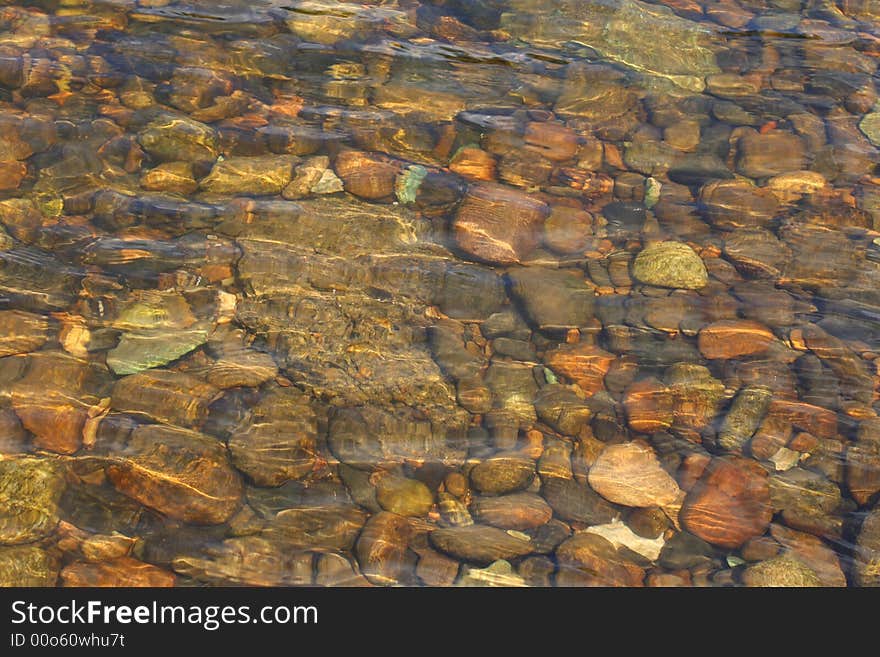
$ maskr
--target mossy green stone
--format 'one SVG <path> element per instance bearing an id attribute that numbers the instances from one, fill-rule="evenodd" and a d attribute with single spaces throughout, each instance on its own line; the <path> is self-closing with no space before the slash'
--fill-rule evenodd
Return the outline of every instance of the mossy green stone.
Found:
<path id="1" fill-rule="evenodd" d="M 880 147 L 880 104 L 873 109 L 874 110 L 863 117 L 859 124 L 860 129 L 875 146 Z"/>
<path id="2" fill-rule="evenodd" d="M 116 375 L 127 375 L 164 365 L 194 350 L 207 341 L 207 331 L 200 329 L 171 332 L 167 331 L 146 331 L 132 332 L 124 334 L 115 348 L 108 352 L 106 363 Z"/>
<path id="3" fill-rule="evenodd" d="M 433 496 L 429 488 L 422 482 L 404 477 L 393 475 L 389 475 L 381 478 L 377 484 L 376 498 L 379 504 L 384 510 L 404 516 L 421 517 L 427 515 L 434 503 Z"/>
<path id="4" fill-rule="evenodd" d="M 751 587 L 818 587 L 822 584 L 817 574 L 810 568 L 801 562 L 786 556 L 781 556 L 760 562 L 749 567 L 744 574 L 744 582 Z"/>
<path id="5" fill-rule="evenodd" d="M 682 289 L 699 289 L 708 284 L 708 273 L 702 260 L 691 247 L 683 243 L 671 241 L 654 243 L 640 252 L 633 263 L 632 274 L 639 282 L 655 286 Z"/>

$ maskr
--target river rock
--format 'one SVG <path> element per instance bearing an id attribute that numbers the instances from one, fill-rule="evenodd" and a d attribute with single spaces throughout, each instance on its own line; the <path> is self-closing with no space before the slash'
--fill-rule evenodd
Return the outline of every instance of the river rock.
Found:
<path id="1" fill-rule="evenodd" d="M 769 190 L 757 187 L 749 181 L 740 179 L 712 181 L 703 186 L 700 191 L 699 200 L 710 222 L 719 229 L 726 230 L 748 227 L 767 227 L 775 216 L 778 205 L 777 199 Z"/>
<path id="2" fill-rule="evenodd" d="M 654 452 L 645 444 L 638 442 L 610 445 L 604 449 L 589 470 L 588 479 L 591 488 L 607 499 L 615 503 L 631 507 L 642 507 L 669 506 L 681 498 L 681 492 L 676 482 L 662 467 Z"/>
<path id="3" fill-rule="evenodd" d="M 148 124 L 138 135 L 138 141 L 145 151 L 158 160 L 166 162 L 187 162 L 212 161 L 216 159 L 218 154 L 218 144 L 215 132 L 205 124 L 182 115 L 170 115 L 158 118 Z"/>
<path id="4" fill-rule="evenodd" d="M 125 556 L 110 560 L 94 563 L 82 561 L 74 562 L 64 567 L 60 574 L 61 585 L 65 587 L 170 587 L 174 586 L 176 578 L 174 574 L 153 565 Z"/>
<path id="5" fill-rule="evenodd" d="M 843 587 L 847 586 L 847 580 L 841 567 L 839 558 L 835 551 L 820 539 L 812 535 L 790 529 L 778 523 L 772 523 L 771 528 L 772 537 L 794 558 L 813 570 L 818 577 L 822 586 L 829 587 Z"/>
<path id="6" fill-rule="evenodd" d="M 880 490 L 880 422 L 876 418 L 863 421 L 860 425 L 857 436 L 858 441 L 849 445 L 846 456 L 846 480 L 851 496 L 861 505 L 867 504 Z"/>
<path id="7" fill-rule="evenodd" d="M 543 239 L 546 246 L 556 252 L 563 254 L 576 254 L 585 251 L 588 247 L 594 232 L 593 227 L 593 216 L 588 212 L 579 208 L 562 205 L 553 205 L 544 223 Z"/>
<path id="8" fill-rule="evenodd" d="M 476 499 L 472 506 L 474 514 L 479 522 L 503 529 L 524 530 L 533 529 L 542 525 L 549 521 L 554 512 L 544 499 L 533 493 L 524 492 L 494 497 L 481 497 Z"/>
<path id="9" fill-rule="evenodd" d="M 604 498 L 588 486 L 583 485 L 572 479 L 567 479 L 560 477 L 548 477 L 543 483 L 541 492 L 557 516 L 563 520 L 591 525 L 604 524 L 612 521 L 618 514 L 618 510 Z"/>
<path id="10" fill-rule="evenodd" d="M 19 587 L 54 587 L 57 579 L 58 569 L 47 551 L 35 546 L 0 547 L 0 588 Z"/>
<path id="11" fill-rule="evenodd" d="M 386 511 L 403 516 L 408 516 L 425 517 L 434 505 L 434 499 L 430 489 L 422 481 L 388 473 L 378 474 L 378 481 L 376 485 L 376 498 L 380 506 Z"/>
<path id="12" fill-rule="evenodd" d="M 193 431 L 162 425 L 142 425 L 132 432 L 124 455 L 113 458 L 106 468 L 107 476 L 117 489 L 144 504 L 174 518 L 196 524 L 219 524 L 228 519 L 241 505 L 242 485 L 238 475 L 229 463 L 225 446 L 213 438 Z"/>
<path id="13" fill-rule="evenodd" d="M 32 542 L 42 538 L 54 530 L 59 520 L 59 501 L 65 488 L 65 476 L 54 460 L 28 457 L 0 459 L 0 545 L 13 545 Z"/>
<path id="14" fill-rule="evenodd" d="M 636 382 L 630 385 L 624 394 L 623 403 L 629 426 L 633 431 L 644 433 L 653 433 L 669 428 L 675 419 L 673 409 L 674 399 L 667 386 L 653 377 L 649 377 Z"/>
<path id="15" fill-rule="evenodd" d="M 346 191 L 358 197 L 370 200 L 381 200 L 391 197 L 395 190 L 395 178 L 400 171 L 401 166 L 389 158 L 381 155 L 351 150 L 347 150 L 340 153 L 336 158 L 335 167 L 336 173 L 342 181 Z"/>
<path id="16" fill-rule="evenodd" d="M 643 283 L 656 286 L 685 289 L 699 289 L 708 284 L 708 273 L 702 259 L 686 244 L 668 241 L 656 243 L 647 247 L 640 252 L 633 263 L 632 271 L 634 278 Z"/>
<path id="17" fill-rule="evenodd" d="M 771 232 L 760 228 L 737 229 L 724 237 L 723 255 L 736 266 L 738 270 L 747 275 L 763 278 L 777 278 L 781 273 L 783 266 L 791 256 L 790 249 Z"/>
<path id="18" fill-rule="evenodd" d="M 167 364 L 192 351 L 206 342 L 208 334 L 207 330 L 202 328 L 187 329 L 171 332 L 163 330 L 130 332 L 123 335 L 116 347 L 107 352 L 107 366 L 117 375 L 127 375 Z"/>
<path id="19" fill-rule="evenodd" d="M 205 191 L 217 194 L 238 194 L 269 195 L 280 194 L 290 181 L 292 176 L 292 167 L 297 161 L 296 156 L 272 155 L 270 156 L 242 157 L 229 157 L 216 163 L 208 176 L 200 180 L 200 188 Z"/>
<path id="20" fill-rule="evenodd" d="M 499 528 L 476 524 L 469 526 L 437 529 L 430 534 L 431 544 L 439 550 L 457 559 L 482 564 L 487 564 L 502 559 L 509 559 L 531 553 L 533 549 L 532 542 L 525 537 L 513 535 Z"/>
<path id="21" fill-rule="evenodd" d="M 772 506 L 770 502 L 770 489 L 766 474 L 756 463 L 740 459 L 714 458 L 698 482 L 689 493 L 679 516 L 682 525 L 691 533 L 713 545 L 729 549 L 737 548 L 748 540 L 764 533 L 772 518 Z"/>
<path id="22" fill-rule="evenodd" d="M 673 426 L 677 429 L 698 431 L 710 424 L 717 413 L 725 394 L 724 384 L 712 376 L 710 371 L 705 366 L 693 363 L 676 363 L 668 368 L 665 373 L 665 379 L 673 399 Z"/>
<path id="23" fill-rule="evenodd" d="M 817 574 L 810 568 L 797 559 L 786 556 L 780 556 L 748 566 L 743 575 L 743 582 L 750 587 L 796 587 L 800 588 L 823 586 Z"/>
<path id="24" fill-rule="evenodd" d="M 561 42 L 575 40 L 598 52 L 601 57 L 618 63 L 665 83 L 673 85 L 673 89 L 701 92 L 705 87 L 705 76 L 720 72 L 711 47 L 711 33 L 692 21 L 676 16 L 668 7 L 652 5 L 636 0 L 627 0 L 609 5 L 598 0 L 553 0 L 539 8 L 529 5 L 527 0 L 516 0 L 507 4 L 501 16 L 501 26 L 505 31 L 538 47 L 557 48 Z M 652 35 L 652 38 L 632 39 L 631 34 Z"/>
<path id="25" fill-rule="evenodd" d="M 719 429 L 718 436 L 718 443 L 721 448 L 731 451 L 741 451 L 744 444 L 748 441 L 758 428 L 769 410 L 772 397 L 772 393 L 770 389 L 760 386 L 750 386 L 742 389 L 735 398 Z"/>
<path id="26" fill-rule="evenodd" d="M 173 557 L 171 564 L 175 572 L 196 581 L 215 585 L 260 586 L 296 586 L 311 585 L 313 577 L 312 570 L 313 553 L 290 550 L 290 545 L 258 536 L 244 536 L 231 538 L 201 546 L 192 553 L 178 553 Z"/>
<path id="27" fill-rule="evenodd" d="M 565 541 L 557 548 L 556 555 L 559 565 L 556 580 L 557 586 L 593 586 L 606 587 L 611 586 L 636 587 L 641 586 L 645 575 L 644 570 L 634 563 L 623 558 L 615 548 L 613 544 L 603 537 L 592 533 L 578 533 Z"/>
<path id="28" fill-rule="evenodd" d="M 556 330 L 588 326 L 593 318 L 595 292 L 587 286 L 580 271 L 572 270 L 557 270 L 540 267 L 525 267 L 509 270 L 508 275 L 514 296 L 521 301 L 528 317 L 534 325 L 541 329 Z"/>
<path id="29" fill-rule="evenodd" d="M 738 172 L 747 177 L 755 179 L 770 177 L 785 173 L 804 169 L 806 162 L 806 151 L 803 141 L 796 135 L 780 130 L 772 130 L 763 134 L 751 132 L 740 138 L 737 142 L 736 166 Z"/>
<path id="30" fill-rule="evenodd" d="M 130 375 L 119 379 L 113 387 L 111 395 L 111 404 L 114 409 L 146 417 L 153 420 L 186 427 L 195 427 L 201 424 L 207 416 L 208 406 L 218 395 L 219 391 L 214 387 L 191 375 L 178 372 L 157 369 Z"/>
<path id="31" fill-rule="evenodd" d="M 146 172 L 141 176 L 140 183 L 141 187 L 149 191 L 156 191 L 174 193 L 186 195 L 193 194 L 198 188 L 198 183 L 195 179 L 192 163 L 188 162 L 169 162 L 160 165 Z"/>
<path id="32" fill-rule="evenodd" d="M 765 326 L 757 322 L 746 320 L 722 320 L 708 325 L 699 331 L 698 338 L 699 348 L 704 357 L 711 360 L 718 359 L 729 359 L 765 353 L 775 338 L 774 334 Z"/>
<path id="33" fill-rule="evenodd" d="M 868 586 L 875 587 L 880 586 L 880 507 L 876 507 L 866 514 L 861 526 L 856 543 L 855 576 L 855 582 L 860 586 Z"/>
<path id="34" fill-rule="evenodd" d="M 500 185 L 481 184 L 471 186 L 458 209 L 453 222 L 453 232 L 459 248 L 470 256 L 495 264 L 510 264 L 517 263 L 536 247 L 540 239 L 541 227 L 549 209 L 544 203 L 526 194 Z"/>
<path id="35" fill-rule="evenodd" d="M 574 344 L 564 344 L 546 353 L 544 360 L 548 367 L 555 373 L 563 376 L 575 383 L 588 395 L 594 394 L 604 387 L 604 378 L 616 356 L 596 346 L 583 342 Z"/>
<path id="36" fill-rule="evenodd" d="M 500 453 L 476 465 L 470 472 L 471 483 L 478 491 L 491 494 L 502 494 L 512 492 L 526 488 L 531 482 L 535 475 L 535 463 L 530 459 L 514 454 L 505 455 Z"/>
<path id="37" fill-rule="evenodd" d="M 355 553 L 361 571 L 371 583 L 384 586 L 408 583 L 414 574 L 415 559 L 408 558 L 408 543 L 412 535 L 410 523 L 405 517 L 389 512 L 382 512 L 371 516 L 357 542 Z"/>
<path id="38" fill-rule="evenodd" d="M 303 478 L 312 471 L 316 458 L 317 419 L 308 398 L 295 388 L 278 388 L 268 391 L 252 409 L 249 414 L 230 435 L 228 445 L 232 461 L 237 468 L 260 486 L 278 486 L 288 481 Z"/>
<path id="39" fill-rule="evenodd" d="M 270 522 L 261 533 L 262 536 L 289 549 L 300 550 L 335 551 L 350 551 L 354 546 L 368 518 L 368 514 L 354 506 L 341 500 L 312 500 L 310 506 L 294 506 L 282 509 L 269 518 Z M 253 499 L 253 493 L 249 491 L 249 496 Z"/>
<path id="40" fill-rule="evenodd" d="M 777 473 L 770 477 L 770 488 L 771 502 L 775 512 L 780 514 L 783 522 L 793 529 L 833 539 L 839 536 L 842 529 L 842 520 L 841 513 L 842 499 L 840 487 L 821 473 L 796 466 L 784 472 Z"/>
<path id="41" fill-rule="evenodd" d="M 583 398 L 582 393 L 576 388 L 559 384 L 550 384 L 540 389 L 534 401 L 536 411 L 540 419 L 564 435 L 576 436 L 592 417 L 592 411 Z"/>

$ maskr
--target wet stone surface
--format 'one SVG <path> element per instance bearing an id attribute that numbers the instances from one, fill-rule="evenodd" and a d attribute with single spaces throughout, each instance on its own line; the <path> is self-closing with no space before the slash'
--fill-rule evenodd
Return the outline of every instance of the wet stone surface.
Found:
<path id="1" fill-rule="evenodd" d="M 880 278 L 880 14 L 869 0 L 811 2 L 586 0 L 403 1 L 210 2 L 4 2 L 0 24 L 0 586 L 868 586 L 880 583 L 880 427 L 878 397 Z"/>

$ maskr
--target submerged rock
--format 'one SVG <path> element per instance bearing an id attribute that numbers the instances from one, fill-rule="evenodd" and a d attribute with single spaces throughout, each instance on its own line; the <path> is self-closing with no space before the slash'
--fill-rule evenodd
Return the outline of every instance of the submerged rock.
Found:
<path id="1" fill-rule="evenodd" d="M 818 587 L 822 585 L 818 575 L 810 568 L 798 560 L 787 556 L 782 556 L 763 561 L 748 567 L 743 576 L 743 580 L 746 585 L 752 587 Z"/>
<path id="2" fill-rule="evenodd" d="M 13 545 L 32 542 L 43 538 L 54 530 L 59 520 L 58 504 L 65 487 L 64 473 L 53 460 L 27 457 L 0 459 L 0 545 Z M 28 555 L 39 561 L 38 555 Z"/>
<path id="3" fill-rule="evenodd" d="M 676 87 L 697 93 L 705 89 L 705 76 L 720 72 L 712 47 L 712 31 L 698 23 L 676 16 L 668 7 L 649 4 L 636 0 L 624 0 L 612 3 L 601 0 L 552 0 L 538 7 L 526 0 L 513 0 L 501 17 L 501 27 L 514 36 L 540 47 L 557 48 L 564 42 L 573 41 L 592 48 L 603 57 L 655 78 L 667 80 Z"/>
<path id="4" fill-rule="evenodd" d="M 591 487 L 602 496 L 615 503 L 632 507 L 651 507 L 672 505 L 681 498 L 681 492 L 677 483 L 662 467 L 654 452 L 646 445 L 636 442 L 608 446 L 601 452 L 589 471 L 588 480 Z"/>
<path id="5" fill-rule="evenodd" d="M 663 287 L 686 289 L 699 289 L 708 285 L 708 273 L 702 260 L 688 245 L 678 242 L 658 242 L 642 250 L 633 262 L 632 271 L 634 278 L 643 283 Z"/>
<path id="6" fill-rule="evenodd" d="M 119 490 L 146 505 L 172 517 L 189 523 L 210 525 L 225 522 L 241 504 L 242 486 L 239 476 L 229 463 L 225 446 L 214 438 L 193 431 L 162 425 L 142 425 L 133 431 L 127 445 L 125 454 L 112 458 L 106 469 L 108 478 Z"/>
<path id="7" fill-rule="evenodd" d="M 15 587 L 51 587 L 55 585 L 58 573 L 57 565 L 53 561 L 48 552 L 36 546 L 16 546 L 14 547 L 0 547 L 0 588 Z"/>
<path id="8" fill-rule="evenodd" d="M 532 542 L 525 536 L 512 535 L 504 530 L 484 525 L 471 525 L 438 529 L 430 533 L 431 544 L 439 550 L 461 560 L 483 564 L 487 564 L 502 559 L 509 559 L 531 553 L 533 549 Z"/>

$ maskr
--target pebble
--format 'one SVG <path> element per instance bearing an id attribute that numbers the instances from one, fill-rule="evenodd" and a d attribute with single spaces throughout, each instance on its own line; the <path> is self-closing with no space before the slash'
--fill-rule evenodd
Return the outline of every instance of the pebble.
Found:
<path id="1" fill-rule="evenodd" d="M 679 242 L 658 242 L 643 249 L 638 255 L 633 263 L 632 271 L 634 278 L 645 284 L 680 289 L 699 289 L 708 285 L 708 274 L 705 265 L 698 255 L 687 245 Z"/>
<path id="2" fill-rule="evenodd" d="M 528 487 L 535 475 L 535 463 L 531 460 L 515 454 L 505 455 L 499 454 L 476 465 L 470 472 L 471 483 L 475 489 L 483 493 L 496 494 L 502 494 L 514 492 Z"/>
<path id="3" fill-rule="evenodd" d="M 434 502 L 433 496 L 429 488 L 420 481 L 392 474 L 380 474 L 376 487 L 376 498 L 380 506 L 386 511 L 403 516 L 410 516 L 421 517 L 426 516 L 433 506 Z"/>
<path id="4" fill-rule="evenodd" d="M 681 492 L 676 482 L 662 467 L 654 452 L 647 445 L 637 442 L 610 445 L 604 449 L 589 470 L 588 479 L 590 487 L 611 502 L 631 507 L 651 507 L 672 505 L 681 498 Z"/>
<path id="5" fill-rule="evenodd" d="M 556 580 L 557 586 L 599 586 L 604 587 L 615 586 L 636 587 L 642 585 L 645 575 L 644 570 L 634 563 L 622 558 L 612 543 L 603 537 L 592 533 L 578 533 L 565 541 L 558 547 L 556 553 L 559 565 Z"/>
<path id="6" fill-rule="evenodd" d="M 750 587 L 796 587 L 800 588 L 809 587 L 818 587 L 822 585 L 818 576 L 814 571 L 800 561 L 790 557 L 782 556 L 763 561 L 748 567 L 743 574 L 743 582 Z"/>
<path id="7" fill-rule="evenodd" d="M 28 457 L 0 459 L 0 545 L 14 545 L 34 542 L 50 534 L 55 528 L 59 520 L 59 502 L 66 485 L 63 472 L 53 460 Z M 29 555 L 39 562 L 38 554 Z"/>
<path id="8" fill-rule="evenodd" d="M 533 493 L 526 492 L 494 497 L 481 497 L 474 500 L 472 507 L 475 516 L 478 522 L 503 529 L 526 530 L 541 526 L 551 519 L 553 512 L 551 508 L 543 498 Z"/>
<path id="9" fill-rule="evenodd" d="M 371 583 L 382 586 L 387 586 L 408 583 L 414 574 L 415 562 L 408 557 L 407 546 L 412 534 L 411 524 L 405 517 L 389 512 L 382 512 L 372 516 L 367 522 L 357 541 L 355 553 L 361 571 Z"/>
<path id="10" fill-rule="evenodd" d="M 532 553 L 533 547 L 531 541 L 515 536 L 499 528 L 476 524 L 471 526 L 443 528 L 431 532 L 430 537 L 431 544 L 440 551 L 460 560 L 482 564 L 487 564 L 502 559 L 509 559 Z"/>

